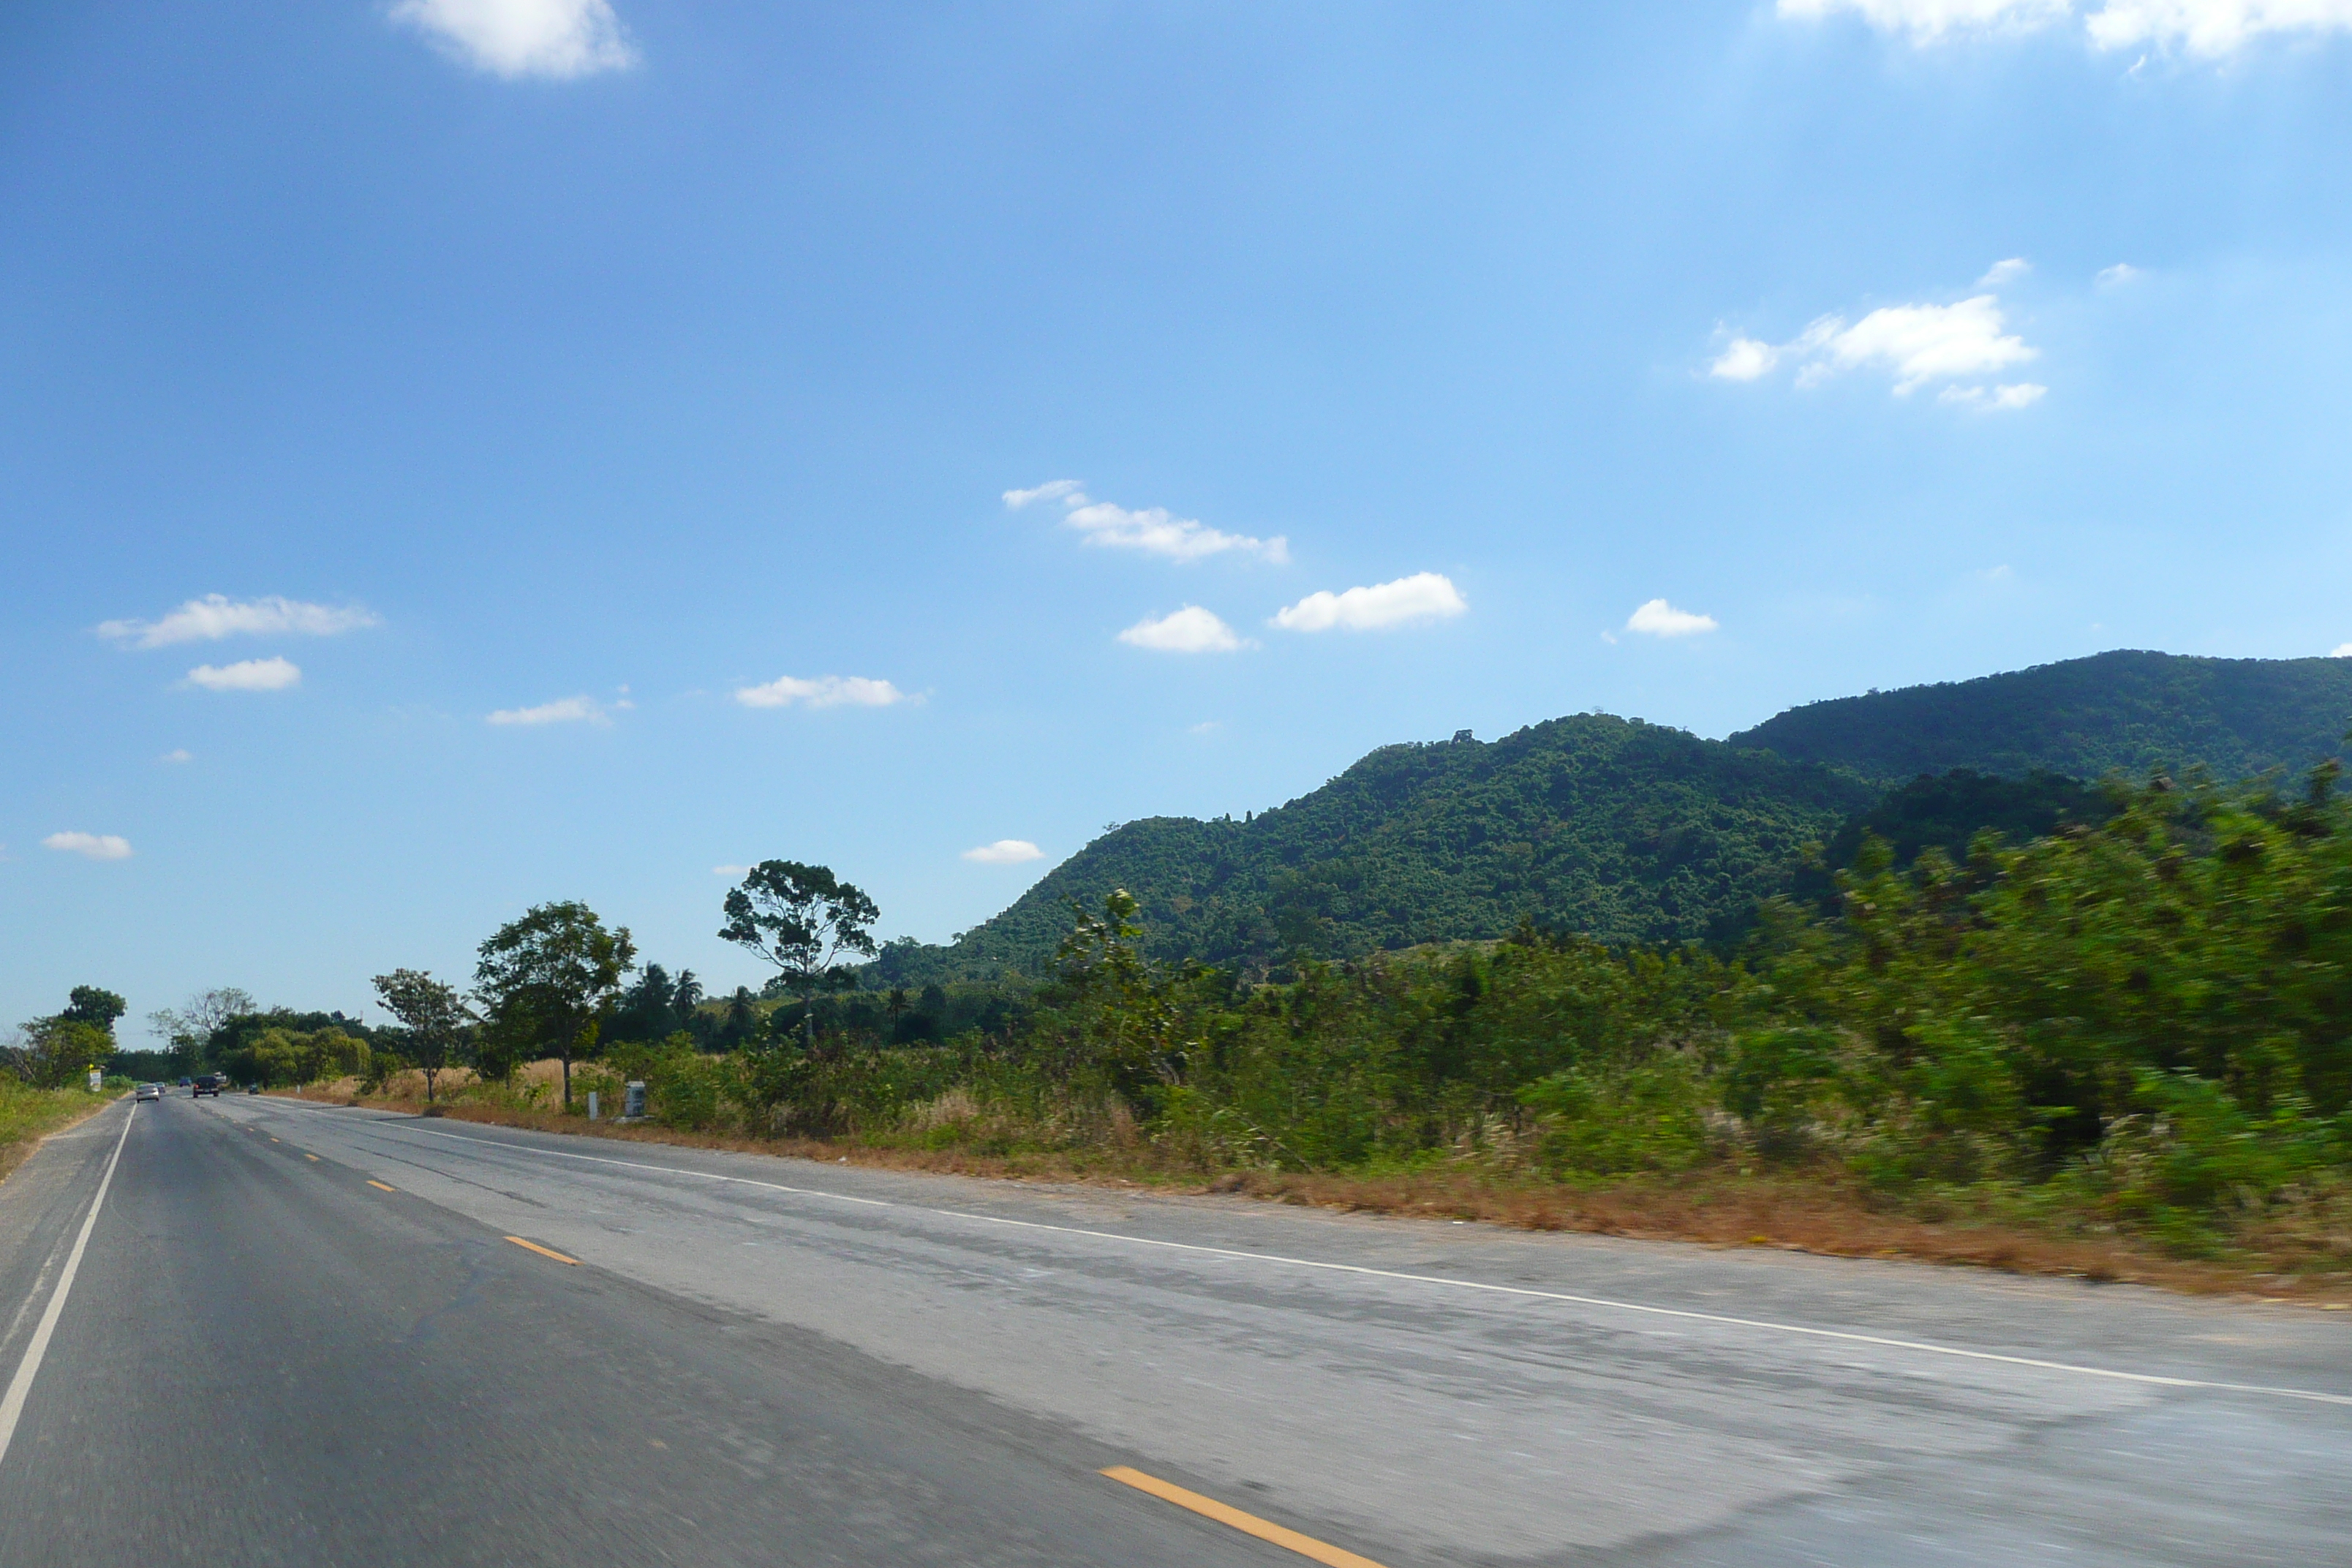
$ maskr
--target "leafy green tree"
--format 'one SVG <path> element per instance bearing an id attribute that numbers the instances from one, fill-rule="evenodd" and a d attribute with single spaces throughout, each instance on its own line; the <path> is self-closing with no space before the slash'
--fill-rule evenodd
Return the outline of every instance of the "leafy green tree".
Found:
<path id="1" fill-rule="evenodd" d="M 180 1009 L 161 1009 L 147 1016 L 151 1031 L 167 1041 L 176 1071 L 191 1071 L 214 1049 L 215 1036 L 235 1019 L 257 1013 L 257 1005 L 252 995 L 236 987 L 219 987 L 198 994 Z"/>
<path id="2" fill-rule="evenodd" d="M 103 1064 L 115 1049 L 110 1032 L 86 1020 L 62 1014 L 31 1021 L 22 1029 L 22 1043 L 0 1052 L 0 1058 L 21 1080 L 37 1089 L 57 1089 L 73 1086 L 89 1068 Z"/>
<path id="3" fill-rule="evenodd" d="M 374 1075 L 374 1052 L 369 1042 L 331 1026 L 307 1032 L 273 1024 L 256 1032 L 241 1034 L 237 1043 L 220 1054 L 224 1068 L 237 1081 L 300 1086 L 324 1078 L 354 1077 L 366 1080 Z"/>
<path id="4" fill-rule="evenodd" d="M 510 1080 L 515 1068 L 531 1058 L 548 1035 L 548 1026 L 539 1014 L 534 994 L 527 991 L 498 998 L 485 998 L 482 1021 L 476 1034 L 474 1051 L 476 1069 L 483 1078 L 503 1083 Z"/>
<path id="5" fill-rule="evenodd" d="M 594 912 L 577 900 L 537 905 L 479 944 L 476 987 L 493 1014 L 511 1022 L 526 1016 L 536 1023 L 539 1043 L 562 1059 L 563 1106 L 570 1109 L 572 1068 L 575 1058 L 594 1052 L 600 1014 L 618 995 L 623 977 L 635 966 L 635 947 L 626 927 L 606 929 Z"/>
<path id="6" fill-rule="evenodd" d="M 878 908 L 860 889 L 837 879 L 829 868 L 772 858 L 752 868 L 740 885 L 727 894 L 720 936 L 777 966 L 781 982 L 802 996 L 804 1050 L 814 1044 L 814 1000 L 818 990 L 855 982 L 855 972 L 841 962 L 848 952 L 871 959 L 877 950 L 869 929 L 878 918 Z"/>
<path id="7" fill-rule="evenodd" d="M 383 1004 L 406 1028 L 407 1058 L 425 1076 L 428 1104 L 435 1103 L 437 1074 L 457 1064 L 476 1018 L 454 986 L 432 978 L 427 972 L 397 969 L 388 974 L 375 976 L 373 982 Z"/>
<path id="8" fill-rule="evenodd" d="M 126 1012 L 127 1003 L 120 994 L 95 986 L 77 985 L 70 990 L 68 1006 L 56 1016 L 62 1020 L 90 1025 L 104 1032 L 111 1038 L 114 1024 Z"/>
<path id="9" fill-rule="evenodd" d="M 20 1043 L 0 1053 L 0 1062 L 33 1087 L 52 1089 L 69 1086 L 91 1068 L 103 1066 L 117 1051 L 112 1024 L 124 1013 L 127 1005 L 121 995 L 94 986 L 81 985 L 71 989 L 68 1006 L 58 1014 L 32 1020 L 20 1030 Z"/>

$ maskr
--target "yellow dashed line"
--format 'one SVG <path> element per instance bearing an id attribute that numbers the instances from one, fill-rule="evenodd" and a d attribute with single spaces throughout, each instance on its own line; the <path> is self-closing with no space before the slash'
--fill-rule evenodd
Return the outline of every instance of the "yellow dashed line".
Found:
<path id="1" fill-rule="evenodd" d="M 513 1244 L 545 1257 L 568 1265 L 580 1266 L 580 1260 L 520 1237 L 509 1236 L 504 1238 Z"/>
<path id="2" fill-rule="evenodd" d="M 394 1187 L 374 1179 L 368 1179 L 368 1184 L 388 1193 L 396 1191 Z"/>
<path id="3" fill-rule="evenodd" d="M 1100 1471 L 1102 1475 L 1222 1523 L 1334 1568 L 1382 1568 L 1371 1560 L 1273 1523 L 1127 1467 L 1115 1467 Z"/>
<path id="4" fill-rule="evenodd" d="M 303 1157 L 313 1162 L 318 1162 L 320 1158 L 314 1154 L 305 1152 Z"/>

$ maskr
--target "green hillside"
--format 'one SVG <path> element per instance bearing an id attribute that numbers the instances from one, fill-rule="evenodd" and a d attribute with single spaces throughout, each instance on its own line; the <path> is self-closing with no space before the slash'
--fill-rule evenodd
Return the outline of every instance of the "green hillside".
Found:
<path id="1" fill-rule="evenodd" d="M 2221 780 L 2245 778 L 2279 766 L 2296 772 L 2325 757 L 2341 756 L 2341 740 L 2352 721 L 2352 658 L 2219 659 L 2137 651 L 2117 651 L 1965 681 L 1909 688 L 1803 705 L 1728 738 L 1734 747 L 1768 749 L 1791 761 L 1833 763 L 1889 783 L 1958 768 L 2011 777 L 2039 772 L 2094 780 L 2116 769 L 2133 776 L 2202 763 Z"/>
<path id="2" fill-rule="evenodd" d="M 893 943 L 868 977 L 887 984 L 1035 973 L 1068 928 L 1071 900 L 1092 905 L 1119 886 L 1137 895 L 1154 956 L 1251 966 L 1298 951 L 1341 958 L 1427 942 L 1501 936 L 1525 919 L 1614 942 L 1684 940 L 1736 930 L 1762 896 L 1827 897 L 1825 872 L 1800 873 L 1804 845 L 1822 842 L 1832 868 L 1850 863 L 1866 829 L 1890 840 L 1901 862 L 1931 843 L 1958 857 L 1980 826 L 2021 843 L 2067 821 L 2096 823 L 2108 810 L 2100 794 L 2074 781 L 2202 764 L 2225 781 L 2336 755 L 2352 714 L 2352 659 L 2228 660 L 2123 650 L 2008 674 L 1808 704 L 1718 743 L 1639 721 L 1591 714 L 1535 725 L 1494 743 L 1396 744 L 1373 752 L 1318 790 L 1244 821 L 1158 817 L 1126 824 L 1083 848 L 1004 911 L 944 947 Z"/>
<path id="3" fill-rule="evenodd" d="M 1385 746 L 1313 793 L 1244 821 L 1160 817 L 1128 823 L 1086 847 L 1001 914 L 941 949 L 894 943 L 872 976 L 888 984 L 957 976 L 982 978 L 1038 965 L 1067 930 L 1072 898 L 1091 905 L 1119 886 L 1139 898 L 1150 945 L 1158 956 L 1229 963 L 1265 960 L 1298 950 L 1338 958 L 1432 942 L 1504 935 L 1524 918 L 1613 941 L 1685 940 L 1741 917 L 1758 897 L 1783 888 L 1805 845 L 1828 838 L 1848 816 L 1874 804 L 1879 792 L 1829 768 L 1794 763 L 1637 721 L 1591 714 L 1540 723 L 1489 744 L 1474 741 Z"/>

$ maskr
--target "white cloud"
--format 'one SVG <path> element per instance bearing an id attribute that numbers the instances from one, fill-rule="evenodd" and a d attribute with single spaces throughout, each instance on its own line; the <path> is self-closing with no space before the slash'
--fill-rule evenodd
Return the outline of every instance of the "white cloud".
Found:
<path id="1" fill-rule="evenodd" d="M 360 605 L 331 606 L 270 596 L 250 601 L 231 601 L 222 595 L 190 600 L 154 621 L 126 619 L 104 622 L 96 628 L 99 635 L 144 649 L 194 641 L 219 640 L 236 635 L 298 635 L 328 636 L 379 625 L 379 617 Z"/>
<path id="2" fill-rule="evenodd" d="M 53 850 L 79 854 L 96 860 L 119 860 L 130 858 L 133 850 L 126 838 L 112 835 L 96 835 L 75 831 L 53 833 L 41 840 L 44 847 Z"/>
<path id="3" fill-rule="evenodd" d="M 1381 584 L 1351 588 L 1337 595 L 1326 590 L 1316 593 L 1276 613 L 1273 624 L 1293 631 L 1318 632 L 1337 627 L 1351 630 L 1387 629 L 1416 622 L 1449 617 L 1466 612 L 1466 602 L 1448 578 L 1434 573 L 1423 573 Z"/>
<path id="4" fill-rule="evenodd" d="M 2011 258 L 1994 263 L 1977 281 L 1975 287 L 1981 289 L 1998 288 L 2030 274 L 2032 266 L 2024 258 Z"/>
<path id="5" fill-rule="evenodd" d="M 184 748 L 173 750 L 163 754 L 158 760 L 163 763 L 181 764 L 193 761 L 193 753 Z"/>
<path id="6" fill-rule="evenodd" d="M 2069 20 L 2080 10 L 2087 40 L 2095 47 L 2113 50 L 2150 46 L 2212 59 L 2233 54 L 2263 35 L 2352 31 L 2352 0 L 2103 0 L 2095 7 L 2070 0 L 1777 0 L 1780 16 L 1815 21 L 1832 15 L 1851 13 L 1882 32 L 1901 35 L 1923 47 L 1962 34 L 2020 33 Z"/>
<path id="7" fill-rule="evenodd" d="M 494 725 L 534 726 L 567 722 L 591 722 L 606 725 L 610 721 L 601 708 L 587 696 L 574 696 L 538 705 L 494 711 L 487 715 L 486 721 Z"/>
<path id="8" fill-rule="evenodd" d="M 2332 650 L 2329 657 L 2339 658 L 2352 658 L 2352 641 L 2339 645 Z"/>
<path id="9" fill-rule="evenodd" d="M 2262 35 L 2274 33 L 2312 33 L 2352 30 L 2352 0 L 2108 0 L 2086 18 L 2086 33 L 2100 48 L 2117 49 L 2149 45 L 2213 58 L 2233 53 Z"/>
<path id="10" fill-rule="evenodd" d="M 2023 408 L 2040 400 L 2047 392 L 2046 386 L 2032 383 L 2018 383 L 1988 388 L 1982 385 L 1947 386 L 1937 395 L 1940 403 L 1970 407 L 1988 412 Z"/>
<path id="11" fill-rule="evenodd" d="M 1232 652 L 1251 646 L 1213 612 L 1198 606 L 1187 605 L 1159 619 L 1148 618 L 1117 634 L 1119 641 L 1137 647 L 1160 651 L 1181 653 Z"/>
<path id="12" fill-rule="evenodd" d="M 1624 626 L 1627 631 L 1662 637 L 1674 637 L 1706 633 L 1718 629 L 1718 623 L 1711 616 L 1675 609 L 1663 597 L 1643 603 L 1630 616 Z"/>
<path id="13" fill-rule="evenodd" d="M 1015 489 L 1003 492 L 1002 500 L 1009 510 L 1019 510 L 1039 500 L 1058 500 L 1078 494 L 1082 489 L 1084 481 L 1074 479 L 1057 479 L 1032 489 Z"/>
<path id="14" fill-rule="evenodd" d="M 1184 562 L 1229 552 L 1255 554 L 1276 565 L 1288 561 L 1286 539 L 1281 535 L 1265 540 L 1221 531 L 1193 520 L 1178 519 L 1160 507 L 1133 511 L 1108 502 L 1089 502 L 1082 495 L 1066 498 L 1075 504 L 1064 520 L 1068 526 L 1082 531 L 1087 543 L 1109 547 L 1135 549 Z"/>
<path id="15" fill-rule="evenodd" d="M 1038 846 L 1027 841 L 1007 838 L 961 852 L 961 858 L 975 863 L 993 865 L 1016 864 L 1043 858 L 1044 854 Z"/>
<path id="16" fill-rule="evenodd" d="M 632 66 L 637 58 L 608 0 L 397 0 L 389 13 L 395 21 L 417 26 L 456 57 L 481 69 L 504 78 L 541 77 L 568 79 Z"/>
<path id="17" fill-rule="evenodd" d="M 2099 270 L 2095 279 L 2095 285 L 2103 288 L 2113 288 L 2126 285 L 2144 275 L 2142 269 L 2126 263 L 2119 263 Z"/>
<path id="18" fill-rule="evenodd" d="M 740 865 L 718 865 L 711 868 L 714 875 L 730 878 L 740 878 L 749 873 L 751 867 Z"/>
<path id="19" fill-rule="evenodd" d="M 2004 319 L 1994 296 L 1980 295 L 1948 305 L 1919 304 L 1880 308 L 1849 328 L 1834 322 L 1822 336 L 1822 352 L 1840 369 L 1882 366 L 1895 374 L 1895 394 L 1906 395 L 1929 380 L 1985 374 L 2038 357 L 2038 352 L 2017 336 L 2003 333 Z"/>
<path id="20" fill-rule="evenodd" d="M 1204 721 L 1188 727 L 1188 732 L 1196 735 L 1206 735 L 1213 732 L 1220 727 L 1219 721 Z"/>
<path id="21" fill-rule="evenodd" d="M 1773 345 L 1740 335 L 1710 366 L 1710 374 L 1721 379 L 1752 382 L 1784 362 L 1799 363 L 1795 385 L 1809 388 L 1842 372 L 1876 367 L 1894 375 L 1894 393 L 1905 397 L 1927 382 L 1985 374 L 2037 358 L 2040 351 L 2005 330 L 2006 321 L 1995 295 L 1981 294 L 1949 304 L 1920 303 L 1879 308 L 1851 325 L 1838 315 L 1821 316 L 1788 344 Z M 2047 389 L 2035 389 L 2026 402 Z"/>
<path id="22" fill-rule="evenodd" d="M 1738 335 L 1721 354 L 1711 363 L 1708 374 L 1717 378 L 1742 382 L 1752 381 L 1769 372 L 1779 362 L 1780 350 L 1761 341 Z"/>
<path id="23" fill-rule="evenodd" d="M 1111 503 L 1093 500 L 1080 489 L 1081 481 L 1062 479 L 1027 489 L 1007 489 L 1002 498 L 1009 510 L 1020 510 L 1040 500 L 1058 500 L 1066 509 L 1064 522 L 1085 535 L 1085 542 L 1106 547 L 1136 549 L 1184 563 L 1227 552 L 1255 554 L 1275 565 L 1289 561 L 1286 537 L 1264 539 L 1223 532 L 1195 521 L 1177 518 L 1161 507 L 1133 510 Z"/>
<path id="24" fill-rule="evenodd" d="M 187 671 L 185 683 L 214 691 L 268 691 L 289 689 L 299 684 L 302 674 L 298 667 L 280 656 L 263 659 L 244 660 L 224 666 L 203 665 Z"/>
<path id="25" fill-rule="evenodd" d="M 1783 17 L 1817 20 L 1834 14 L 1852 13 L 1880 31 L 1903 34 L 1921 46 L 1938 42 L 1957 33 L 1992 31 L 2025 31 L 2066 19 L 2072 0 L 1779 0 L 1778 12 Z"/>
<path id="26" fill-rule="evenodd" d="M 734 694 L 737 702 L 751 708 L 778 708 L 798 703 L 808 708 L 824 708 L 842 705 L 882 707 L 915 700 L 887 680 L 828 675 L 810 679 L 783 676 L 771 682 L 739 689 Z"/>

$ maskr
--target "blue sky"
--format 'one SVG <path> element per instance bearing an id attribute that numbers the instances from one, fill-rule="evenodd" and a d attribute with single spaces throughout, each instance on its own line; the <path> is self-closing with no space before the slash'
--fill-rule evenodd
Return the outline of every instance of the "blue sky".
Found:
<path id="1" fill-rule="evenodd" d="M 1372 746 L 1605 709 L 1721 736 L 1795 702 L 2125 647 L 2292 658 L 2350 644 L 2352 0 L 1822 0 L 1656 5 L 810 5 L 699 0 L 350 0 L 93 6 L 22 0 L 0 26 L 0 517 L 5 531 L 0 1018 L 53 1010 L 76 982 L 124 990 L 139 1015 L 221 984 L 300 1006 L 363 1006 L 368 975 L 403 963 L 465 975 L 481 936 L 535 900 L 578 897 L 721 989 L 761 973 L 715 938 L 726 866 L 776 856 L 828 862 L 878 899 L 887 932 L 938 940 L 984 918 L 1113 820 L 1263 808 L 1308 791 Z"/>

